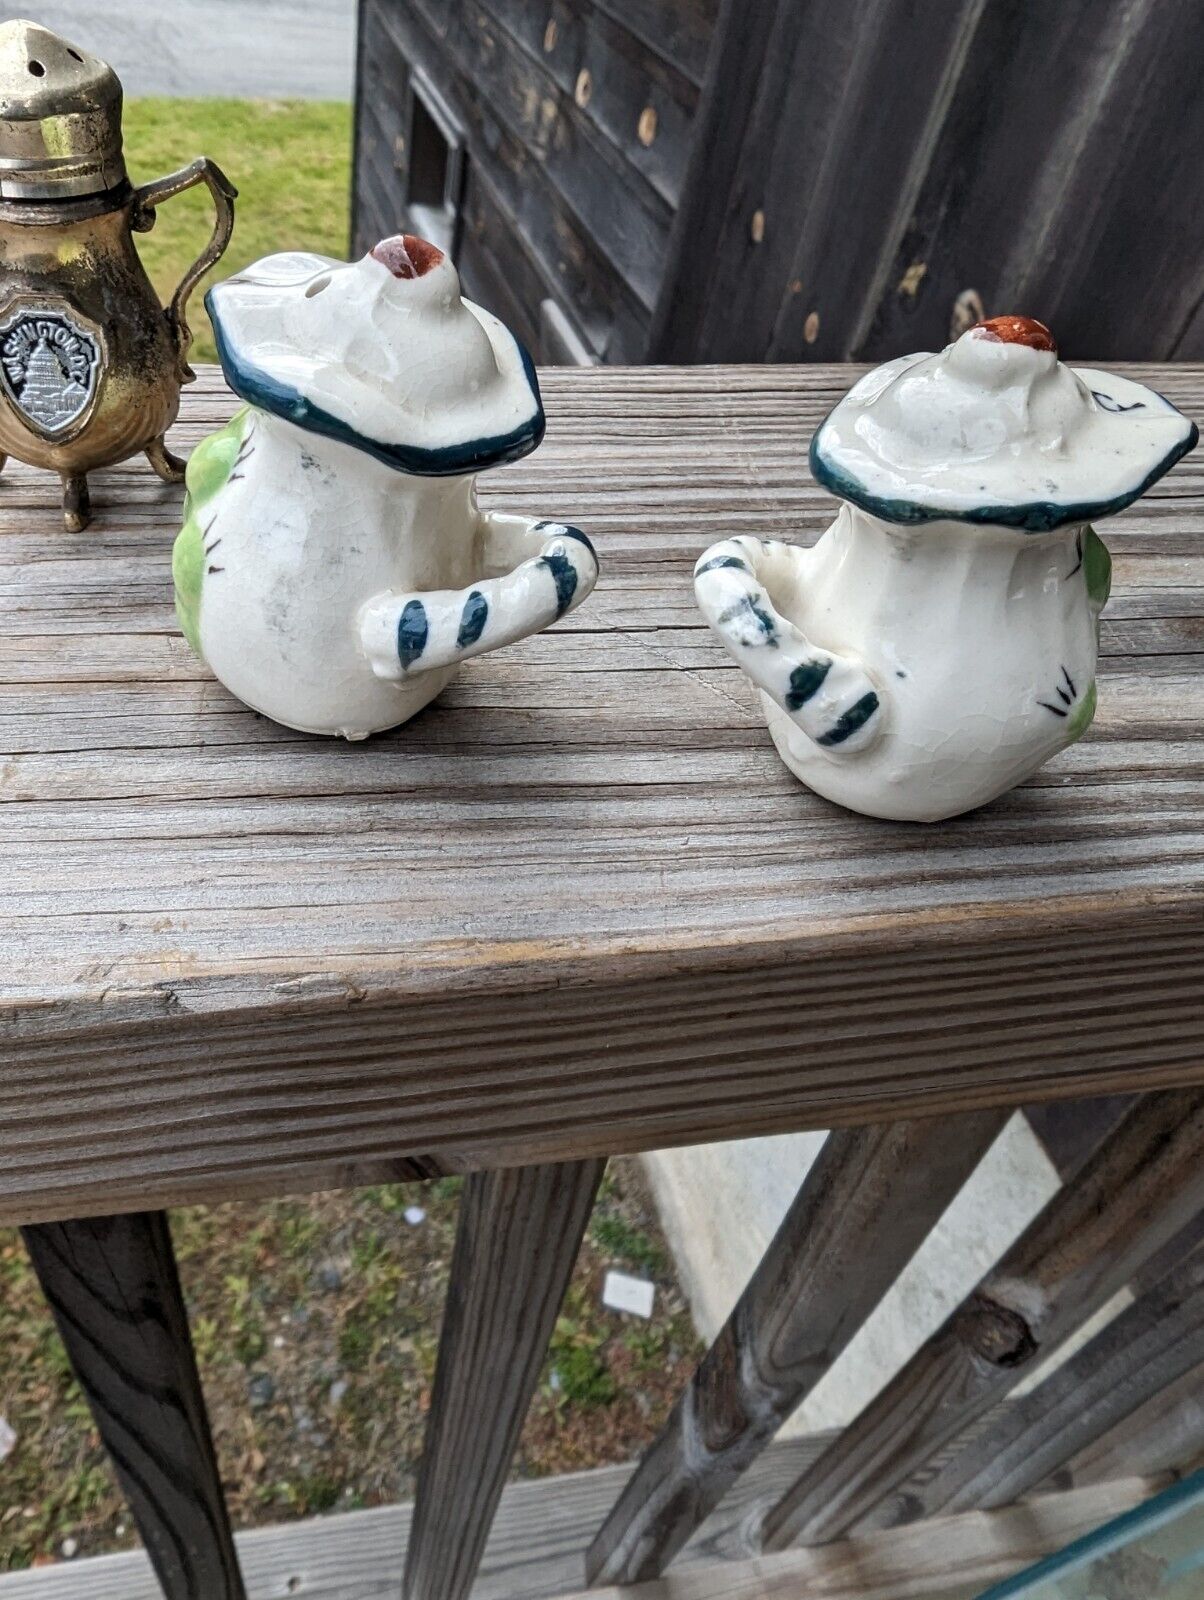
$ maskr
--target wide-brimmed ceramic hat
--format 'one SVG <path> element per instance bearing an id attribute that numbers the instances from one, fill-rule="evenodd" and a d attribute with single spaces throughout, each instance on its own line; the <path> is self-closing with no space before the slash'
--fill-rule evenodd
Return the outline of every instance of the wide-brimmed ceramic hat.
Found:
<path id="1" fill-rule="evenodd" d="M 1137 499 L 1198 441 L 1198 428 L 1159 394 L 1118 374 L 1063 366 L 1047 328 L 1028 318 L 998 317 L 972 328 L 938 354 L 921 353 L 890 361 L 861 379 L 821 424 L 812 441 L 810 459 L 814 477 L 837 495 L 890 522 L 911 524 L 942 520 L 997 524 L 1039 533 L 1117 512 Z"/>
<path id="2" fill-rule="evenodd" d="M 461 297 L 459 278 L 450 260 L 432 244 L 408 235 L 383 241 L 361 260 L 350 264 L 306 252 L 271 255 L 211 289 L 206 298 L 222 365 L 231 387 L 245 400 L 306 430 L 340 440 L 403 472 L 434 476 L 461 474 L 520 458 L 540 444 L 545 424 L 535 370 L 527 352 L 499 319 Z"/>

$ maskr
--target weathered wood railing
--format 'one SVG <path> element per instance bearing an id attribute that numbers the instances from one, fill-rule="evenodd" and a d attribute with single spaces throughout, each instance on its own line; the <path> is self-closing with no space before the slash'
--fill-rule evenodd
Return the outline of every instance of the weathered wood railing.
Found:
<path id="1" fill-rule="evenodd" d="M 85 541 L 61 533 L 49 481 L 10 467 L 0 504 L 0 854 L 7 880 L 0 912 L 0 1220 L 19 1224 L 158 1577 L 126 1556 L 0 1578 L 0 1597 L 241 1600 L 280 1594 L 359 1600 L 403 1587 L 411 1600 L 533 1593 L 701 1597 L 964 1593 L 1121 1509 L 1204 1450 L 1204 797 L 1199 788 L 1204 721 L 1204 516 L 1191 460 L 1116 528 L 1117 593 L 1104 630 L 1100 721 L 1091 739 L 981 815 L 926 832 L 838 815 L 785 777 L 739 684 L 699 629 L 688 594 L 689 559 L 714 531 L 814 531 L 828 508 L 801 471 L 805 434 L 852 374 L 822 369 L 549 375 L 550 444 L 493 491 L 593 527 L 609 561 L 603 587 L 572 627 L 475 666 L 419 724 L 359 751 L 283 734 L 219 694 L 172 630 L 166 560 L 175 499 L 132 469 L 98 481 L 99 521 Z M 171 1203 L 468 1172 L 415 1508 L 329 1520 L 317 1534 L 231 1536 L 163 1209 Z M 658 1436 L 633 1470 L 502 1491 L 607 1152 L 836 1124 L 738 1305 Z M 990 1146 L 1011 1108 L 1033 1098 L 1119 1090 L 1136 1097 L 1090 1128 L 1057 1195 L 944 1324 L 839 1435 L 781 1446 L 776 1433 L 879 1303 Z M 1131 1302 L 1019 1398 L 1012 1393 L 1124 1288 Z M 229 410 L 220 382 L 206 374 L 184 419 L 193 434 Z M 1197 370 L 1153 375 L 1189 411 L 1204 387 Z"/>

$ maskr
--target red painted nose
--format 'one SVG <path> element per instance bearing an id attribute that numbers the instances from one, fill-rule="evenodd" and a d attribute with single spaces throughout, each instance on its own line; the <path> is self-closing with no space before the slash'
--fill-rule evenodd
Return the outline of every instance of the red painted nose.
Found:
<path id="1" fill-rule="evenodd" d="M 1056 352 L 1056 344 L 1050 330 L 1037 320 L 1021 316 L 1002 315 L 980 321 L 974 327 L 985 331 L 988 336 L 1001 342 L 1022 344 L 1035 349 Z"/>
<path id="2" fill-rule="evenodd" d="M 373 258 L 380 262 L 398 279 L 415 279 L 421 277 L 439 265 L 444 260 L 444 253 L 432 243 L 413 235 L 403 234 L 380 241 L 370 252 Z"/>

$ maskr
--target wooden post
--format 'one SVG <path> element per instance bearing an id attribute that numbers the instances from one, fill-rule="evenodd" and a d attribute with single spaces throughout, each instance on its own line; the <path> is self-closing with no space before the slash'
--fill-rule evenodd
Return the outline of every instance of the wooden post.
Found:
<path id="1" fill-rule="evenodd" d="M 972 1509 L 991 1509 L 1014 1503 L 1097 1439 L 1187 1373 L 1204 1367 L 1204 1250 L 1202 1246 L 1152 1289 L 1146 1292 L 1028 1395 L 1000 1410 L 1000 1415 L 922 1486 L 906 1488 L 885 1514 L 872 1519 L 874 1526 L 894 1526 L 901 1522 Z"/>
<path id="2" fill-rule="evenodd" d="M 152 1212 L 24 1227 L 21 1234 L 167 1600 L 245 1600 L 181 1292 L 166 1214 Z"/>
<path id="3" fill-rule="evenodd" d="M 404 1578 L 404 1600 L 462 1600 L 471 1589 L 605 1165 L 601 1159 L 474 1173 L 465 1182 Z"/>
<path id="4" fill-rule="evenodd" d="M 1067 1467 L 1041 1485 L 1041 1492 L 1109 1481 L 1132 1475 L 1152 1478 L 1169 1472 L 1182 1473 L 1204 1467 L 1204 1367 L 1197 1367 L 1163 1390 L 1093 1442 L 1070 1461 Z"/>
<path id="5" fill-rule="evenodd" d="M 894 1494 L 933 1466 L 943 1449 L 1006 1395 L 1019 1380 L 1122 1287 L 1204 1207 L 1204 1092 L 1193 1090 L 1149 1095 L 1140 1101 L 1067 1187 L 1059 1192 L 959 1308 L 769 1512 L 762 1527 L 764 1549 L 781 1551 L 793 1542 L 824 1543 L 875 1524 Z"/>
<path id="6" fill-rule="evenodd" d="M 846 1346 L 966 1181 L 1008 1117 L 1006 1112 L 989 1111 L 952 1118 L 911 1121 L 832 1133 L 733 1313 L 629 1482 L 587 1554 L 589 1583 L 633 1584 L 659 1575 Z"/>

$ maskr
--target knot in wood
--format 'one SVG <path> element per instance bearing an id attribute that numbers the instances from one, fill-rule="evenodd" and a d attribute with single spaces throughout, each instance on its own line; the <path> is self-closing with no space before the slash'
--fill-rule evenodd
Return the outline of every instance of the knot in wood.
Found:
<path id="1" fill-rule="evenodd" d="M 957 1336 L 960 1343 L 990 1364 L 1005 1369 L 1023 1366 L 1036 1356 L 1039 1346 L 1025 1319 L 1017 1312 L 982 1294 L 975 1294 L 958 1318 Z"/>

